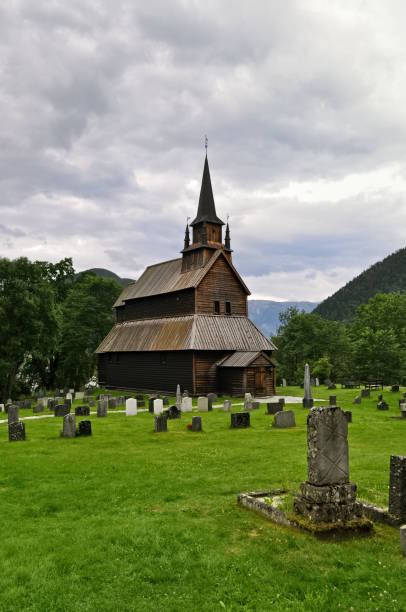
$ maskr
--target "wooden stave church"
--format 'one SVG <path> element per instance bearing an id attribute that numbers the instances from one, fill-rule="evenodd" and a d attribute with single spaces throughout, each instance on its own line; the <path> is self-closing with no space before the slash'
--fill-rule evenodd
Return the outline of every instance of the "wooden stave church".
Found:
<path id="1" fill-rule="evenodd" d="M 186 228 L 182 257 L 147 267 L 139 279 L 125 287 L 115 304 L 116 323 L 97 349 L 99 384 L 111 388 L 136 389 L 141 391 L 173 393 L 178 384 L 192 395 L 202 395 L 212 391 L 231 396 L 241 396 L 248 391 L 257 396 L 274 395 L 276 386 L 276 370 L 272 355 L 276 347 L 249 319 L 247 298 L 250 292 L 232 263 L 229 226 L 227 222 L 224 244 L 222 240 L 223 221 L 217 217 L 208 162 L 206 154 L 197 215 L 190 225 L 194 234 L 190 243 L 189 224 Z"/>

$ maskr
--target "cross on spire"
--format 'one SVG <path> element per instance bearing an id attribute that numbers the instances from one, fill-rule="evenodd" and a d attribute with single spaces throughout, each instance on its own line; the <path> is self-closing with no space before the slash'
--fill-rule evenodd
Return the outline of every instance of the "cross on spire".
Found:
<path id="1" fill-rule="evenodd" d="M 205 142 L 206 156 L 207 156 L 208 140 L 208 138 L 206 134 L 205 137 Z"/>

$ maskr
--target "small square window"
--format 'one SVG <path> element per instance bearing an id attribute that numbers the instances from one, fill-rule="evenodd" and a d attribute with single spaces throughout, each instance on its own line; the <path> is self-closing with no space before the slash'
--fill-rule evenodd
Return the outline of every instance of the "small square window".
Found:
<path id="1" fill-rule="evenodd" d="M 215 300 L 214 303 L 214 313 L 216 314 L 220 314 L 220 302 L 217 300 Z"/>
<path id="2" fill-rule="evenodd" d="M 227 314 L 231 314 L 231 303 L 230 301 L 226 301 L 225 304 L 225 313 Z"/>

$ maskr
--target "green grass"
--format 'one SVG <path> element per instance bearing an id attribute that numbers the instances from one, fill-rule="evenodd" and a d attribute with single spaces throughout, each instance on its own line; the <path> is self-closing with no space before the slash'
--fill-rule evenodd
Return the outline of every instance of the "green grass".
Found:
<path id="1" fill-rule="evenodd" d="M 153 416 L 147 413 L 128 418 L 123 414 L 112 414 L 103 420 L 92 417 L 92 438 L 62 439 L 59 435 L 63 419 L 26 420 L 27 442 L 7 443 L 7 424 L 0 424 L 0 497 L 1 519 L 0 561 L 0 610 L 73 611 L 283 610 L 317 611 L 354 610 L 406 610 L 405 559 L 401 554 L 397 529 L 377 524 L 372 536 L 343 541 L 321 542 L 309 534 L 278 527 L 235 503 L 239 492 L 285 487 L 295 490 L 306 477 L 306 411 L 299 405 L 290 406 L 296 413 L 297 428 L 280 430 L 269 427 L 272 417 L 266 416 L 264 407 L 252 412 L 250 430 L 229 430 L 230 414 L 217 411 L 202 414 L 204 433 L 185 431 L 192 415 L 184 414 L 181 420 L 168 421 L 168 433 L 153 433 Z M 387 504 L 390 454 L 406 454 L 406 422 L 388 418 L 398 413 L 398 393 L 383 392 L 391 410 L 382 413 L 376 409 L 378 391 L 359 406 L 351 404 L 358 391 L 319 389 L 313 391 L 316 397 L 325 398 L 335 392 L 340 406 L 353 412 L 353 422 L 349 427 L 351 481 L 359 484 L 359 498 L 383 506 Z M 285 388 L 284 394 L 301 395 L 299 388 Z"/>

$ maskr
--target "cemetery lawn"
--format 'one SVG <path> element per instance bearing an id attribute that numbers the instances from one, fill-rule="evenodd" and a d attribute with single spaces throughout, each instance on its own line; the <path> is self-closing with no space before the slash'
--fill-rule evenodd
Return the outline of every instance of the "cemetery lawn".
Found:
<path id="1" fill-rule="evenodd" d="M 229 430 L 230 415 L 215 409 L 212 413 L 202 413 L 204 433 L 195 433 L 185 430 L 193 415 L 183 414 L 181 419 L 168 421 L 168 433 L 153 433 L 153 416 L 145 412 L 132 417 L 112 413 L 106 418 L 91 417 L 93 432 L 92 438 L 60 439 L 62 418 L 51 418 L 26 421 L 27 442 L 7 442 L 7 424 L 0 424 L 1 471 L 0 476 L 1 538 L 0 555 L 0 611 L 150 611 L 226 610 L 337 611 L 406 611 L 406 559 L 401 555 L 398 529 L 376 524 L 372 536 L 345 540 L 321 541 L 307 533 L 281 528 L 236 504 L 237 493 L 283 487 L 297 489 L 306 476 L 306 410 L 298 404 L 287 406 L 295 411 L 297 428 L 277 430 L 268 426 L 273 418 L 265 415 L 265 406 L 251 413 L 251 429 Z M 332 392 L 323 387 L 312 390 L 315 397 L 326 398 L 334 392 L 341 408 L 353 411 L 353 423 L 349 425 L 350 479 L 358 485 L 358 498 L 382 506 L 387 506 L 390 454 L 406 454 L 406 421 L 389 418 L 398 414 L 398 393 L 383 392 L 391 410 L 384 412 L 376 410 L 378 390 L 358 406 L 351 403 L 360 390 L 337 390 Z M 302 395 L 300 388 L 283 388 L 284 395 Z"/>

